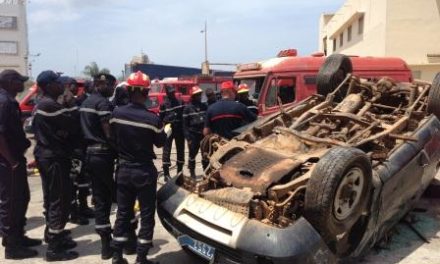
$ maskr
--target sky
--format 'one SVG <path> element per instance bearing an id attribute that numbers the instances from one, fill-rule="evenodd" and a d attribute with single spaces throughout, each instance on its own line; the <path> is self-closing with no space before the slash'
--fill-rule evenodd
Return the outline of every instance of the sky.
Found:
<path id="1" fill-rule="evenodd" d="M 211 63 L 243 63 L 256 61 L 273 57 L 282 49 L 297 48 L 300 55 L 308 55 L 318 50 L 319 18 L 321 14 L 333 12 L 341 7 L 344 0 L 174 0 L 45 0 L 31 0 L 28 7 L 29 46 L 31 54 L 42 54 L 32 60 L 34 76 L 43 70 L 51 69 L 75 76 L 81 75 L 85 65 L 93 61 L 97 62 L 99 66 L 109 68 L 114 75 L 120 76 L 125 64 L 143 51 L 154 63 L 158 64 L 199 67 L 204 59 L 204 35 L 202 31 L 206 20 L 208 25 L 208 58 Z"/>

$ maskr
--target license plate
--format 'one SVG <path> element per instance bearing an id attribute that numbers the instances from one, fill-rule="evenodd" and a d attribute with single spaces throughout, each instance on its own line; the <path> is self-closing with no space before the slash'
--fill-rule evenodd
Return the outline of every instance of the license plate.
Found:
<path id="1" fill-rule="evenodd" d="M 202 242 L 196 240 L 186 235 L 185 235 L 178 237 L 178 242 L 182 247 L 186 247 L 198 255 L 208 260 L 212 260 L 214 257 L 215 252 L 215 248 L 208 245 Z"/>

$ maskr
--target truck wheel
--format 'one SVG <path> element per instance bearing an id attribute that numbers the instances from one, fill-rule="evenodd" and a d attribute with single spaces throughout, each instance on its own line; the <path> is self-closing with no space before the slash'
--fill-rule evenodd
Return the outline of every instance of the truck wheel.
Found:
<path id="1" fill-rule="evenodd" d="M 316 165 L 307 186 L 305 197 L 305 209 L 304 214 L 307 219 L 318 231 L 331 250 L 340 257 L 348 256 L 358 245 L 362 238 L 365 231 L 367 220 L 366 218 L 370 195 L 372 171 L 370 160 L 365 153 L 358 149 L 338 147 L 330 150 Z"/>
<path id="2" fill-rule="evenodd" d="M 440 73 L 437 73 L 432 83 L 432 86 L 429 93 L 428 98 L 427 109 L 428 113 L 432 113 L 433 114 L 439 119 L 440 119 Z"/>
<path id="3" fill-rule="evenodd" d="M 326 96 L 337 88 L 340 83 L 345 79 L 346 75 L 352 72 L 352 64 L 350 59 L 348 56 L 341 54 L 333 54 L 326 58 L 325 62 L 321 67 L 317 76 L 317 93 Z M 345 97 L 345 94 L 341 95 Z"/>

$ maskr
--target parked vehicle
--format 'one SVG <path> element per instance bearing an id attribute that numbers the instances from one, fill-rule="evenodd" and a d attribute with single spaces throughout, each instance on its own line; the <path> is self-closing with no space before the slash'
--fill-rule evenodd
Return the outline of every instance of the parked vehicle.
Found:
<path id="1" fill-rule="evenodd" d="M 312 95 L 300 102 L 259 120 L 240 135 L 228 141 L 215 135 L 205 138 L 201 148 L 210 161 L 206 174 L 195 180 L 184 175 L 176 177 L 161 188 L 158 193 L 158 213 L 163 225 L 179 242 L 181 246 L 214 263 L 335 263 L 339 260 L 353 260 L 365 253 L 389 231 L 399 220 L 411 210 L 440 168 L 440 73 L 432 84 L 419 81 L 410 83 L 398 82 L 389 78 L 374 80 L 361 79 L 350 74 L 341 76 L 341 65 L 334 66 L 332 59 L 327 59 L 318 76 L 318 88 L 323 94 Z"/>
<path id="2" fill-rule="evenodd" d="M 322 53 L 317 53 L 310 56 L 302 57 L 298 57 L 296 50 L 285 50 L 280 52 L 276 58 L 254 63 L 243 64 L 239 66 L 234 78 L 236 84 L 246 83 L 250 89 L 250 94 L 257 103 L 260 115 L 263 116 L 279 111 L 280 105 L 279 98 L 283 107 L 288 107 L 304 99 L 313 94 L 323 92 L 317 90 L 317 76 L 320 68 L 326 59 Z M 349 62 L 347 56 L 332 56 L 329 62 L 333 65 L 333 69 L 340 69 L 339 76 L 343 78 L 347 72 L 352 70 L 355 75 L 364 78 L 371 80 L 377 80 L 386 76 L 402 82 L 410 82 L 413 80 L 412 73 L 408 66 L 402 59 L 396 58 L 360 57 L 351 57 Z"/>

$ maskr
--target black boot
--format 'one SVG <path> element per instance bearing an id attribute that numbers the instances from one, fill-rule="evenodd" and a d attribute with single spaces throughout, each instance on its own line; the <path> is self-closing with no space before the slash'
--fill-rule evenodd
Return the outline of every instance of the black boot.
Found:
<path id="1" fill-rule="evenodd" d="M 33 239 L 26 236 L 23 236 L 21 240 L 21 245 L 25 247 L 33 247 L 38 246 L 42 244 L 42 240 L 38 239 Z"/>
<path id="2" fill-rule="evenodd" d="M 122 251 L 120 250 L 115 250 L 113 253 L 112 264 L 128 264 L 128 262 L 124 257 L 123 259 Z"/>
<path id="3" fill-rule="evenodd" d="M 70 236 L 71 234 L 71 230 L 65 229 L 65 231 L 64 229 L 60 235 L 63 237 L 67 237 L 66 238 Z M 46 226 L 44 233 L 44 242 L 47 243 L 49 242 L 48 237 L 48 227 Z"/>
<path id="4" fill-rule="evenodd" d="M 163 166 L 164 179 L 166 183 L 167 182 L 171 179 L 171 178 L 169 170 L 169 166 Z"/>
<path id="5" fill-rule="evenodd" d="M 107 235 L 101 235 L 101 246 L 102 244 L 101 251 L 101 259 L 103 260 L 107 260 L 113 257 L 113 248 L 111 247 L 111 243 L 112 239 L 110 234 Z"/>
<path id="6" fill-rule="evenodd" d="M 196 179 L 197 175 L 196 177 L 195 169 L 190 169 L 190 175 L 192 179 Z"/>
<path id="7" fill-rule="evenodd" d="M 67 251 L 65 247 L 65 241 L 67 241 L 66 237 L 63 237 L 62 234 L 58 234 L 53 237 L 50 237 L 47 250 L 46 253 L 46 261 L 48 262 L 59 261 L 67 261 L 75 259 L 79 257 L 78 253 L 74 251 Z M 72 242 L 76 243 L 72 240 Z"/>
<path id="8" fill-rule="evenodd" d="M 36 257 L 38 254 L 37 250 L 27 248 L 22 245 L 20 239 L 7 239 L 5 240 L 4 240 L 6 245 L 5 248 L 5 259 L 19 260 L 24 259 Z"/>
<path id="9" fill-rule="evenodd" d="M 131 230 L 128 234 L 128 240 L 124 245 L 123 253 L 126 255 L 132 255 L 136 254 L 137 243 L 137 239 L 136 235 L 135 230 Z"/>

